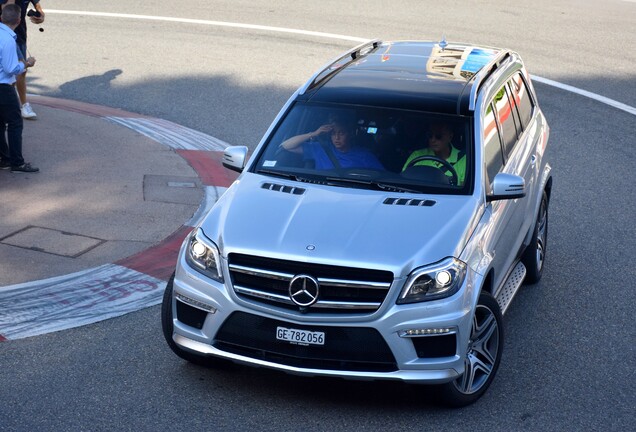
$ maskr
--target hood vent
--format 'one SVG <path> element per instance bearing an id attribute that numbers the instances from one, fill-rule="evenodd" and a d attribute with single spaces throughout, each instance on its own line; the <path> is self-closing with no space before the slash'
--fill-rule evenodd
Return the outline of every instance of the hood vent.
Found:
<path id="1" fill-rule="evenodd" d="M 296 195 L 300 195 L 304 194 L 305 190 L 304 188 L 293 187 L 279 184 L 271 183 L 264 183 L 262 186 L 263 189 L 271 190 L 291 194 Z"/>
<path id="2" fill-rule="evenodd" d="M 430 200 L 413 199 L 399 198 L 388 198 L 382 203 L 389 205 L 417 206 L 421 206 L 430 207 L 436 204 L 436 201 Z"/>

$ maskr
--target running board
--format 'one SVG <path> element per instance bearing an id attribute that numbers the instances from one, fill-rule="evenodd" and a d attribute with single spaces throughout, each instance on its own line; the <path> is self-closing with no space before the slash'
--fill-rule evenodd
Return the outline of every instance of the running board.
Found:
<path id="1" fill-rule="evenodd" d="M 505 314 L 513 298 L 521 286 L 526 275 L 526 268 L 522 262 L 518 262 L 504 285 L 497 295 L 496 299 L 501 309 L 502 314 Z"/>

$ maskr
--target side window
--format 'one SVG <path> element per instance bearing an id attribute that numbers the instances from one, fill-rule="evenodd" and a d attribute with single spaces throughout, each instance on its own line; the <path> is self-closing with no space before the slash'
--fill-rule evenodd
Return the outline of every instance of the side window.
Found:
<path id="1" fill-rule="evenodd" d="M 488 183 L 491 184 L 496 174 L 500 171 L 503 166 L 503 159 L 501 147 L 501 142 L 499 136 L 498 126 L 495 117 L 492 102 L 488 107 L 484 119 L 484 158 L 486 165 L 486 169 L 488 177 Z"/>
<path id="2" fill-rule="evenodd" d="M 521 121 L 522 127 L 524 129 L 526 128 L 531 119 L 534 106 L 533 102 L 528 91 L 528 89 L 520 73 L 518 71 L 513 77 L 511 81 L 511 87 L 513 94 L 513 100 L 517 107 Z"/>
<path id="3" fill-rule="evenodd" d="M 507 156 L 510 154 L 516 143 L 517 137 L 517 130 L 514 119 L 511 102 L 506 91 L 506 86 L 503 86 L 495 97 L 494 103 L 495 101 L 496 114 L 501 128 L 504 154 Z"/>
<path id="4" fill-rule="evenodd" d="M 505 86 L 511 109 L 512 115 L 515 126 L 517 132 L 517 136 L 521 135 L 524 129 L 521 123 L 517 108 L 514 102 L 514 97 L 512 91 L 510 87 L 510 82 Z"/>

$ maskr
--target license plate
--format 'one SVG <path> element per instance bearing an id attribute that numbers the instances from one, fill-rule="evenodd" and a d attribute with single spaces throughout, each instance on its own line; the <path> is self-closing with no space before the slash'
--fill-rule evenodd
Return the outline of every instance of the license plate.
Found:
<path id="1" fill-rule="evenodd" d="M 276 339 L 300 345 L 324 345 L 325 341 L 325 333 L 321 332 L 309 331 L 291 328 L 277 327 L 276 334 Z"/>

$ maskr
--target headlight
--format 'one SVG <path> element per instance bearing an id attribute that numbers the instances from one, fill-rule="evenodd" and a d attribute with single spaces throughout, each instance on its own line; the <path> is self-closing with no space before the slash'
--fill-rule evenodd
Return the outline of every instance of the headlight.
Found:
<path id="1" fill-rule="evenodd" d="M 223 278 L 221 268 L 219 252 L 217 246 L 209 239 L 205 236 L 202 230 L 199 228 L 190 235 L 186 251 L 186 261 L 191 267 L 203 274 L 219 282 L 223 282 Z"/>
<path id="2" fill-rule="evenodd" d="M 402 304 L 427 301 L 447 297 L 452 295 L 458 291 L 464 280 L 466 273 L 466 264 L 454 258 L 447 258 L 442 261 L 432 265 L 418 269 L 412 273 L 397 301 L 398 304 Z"/>

